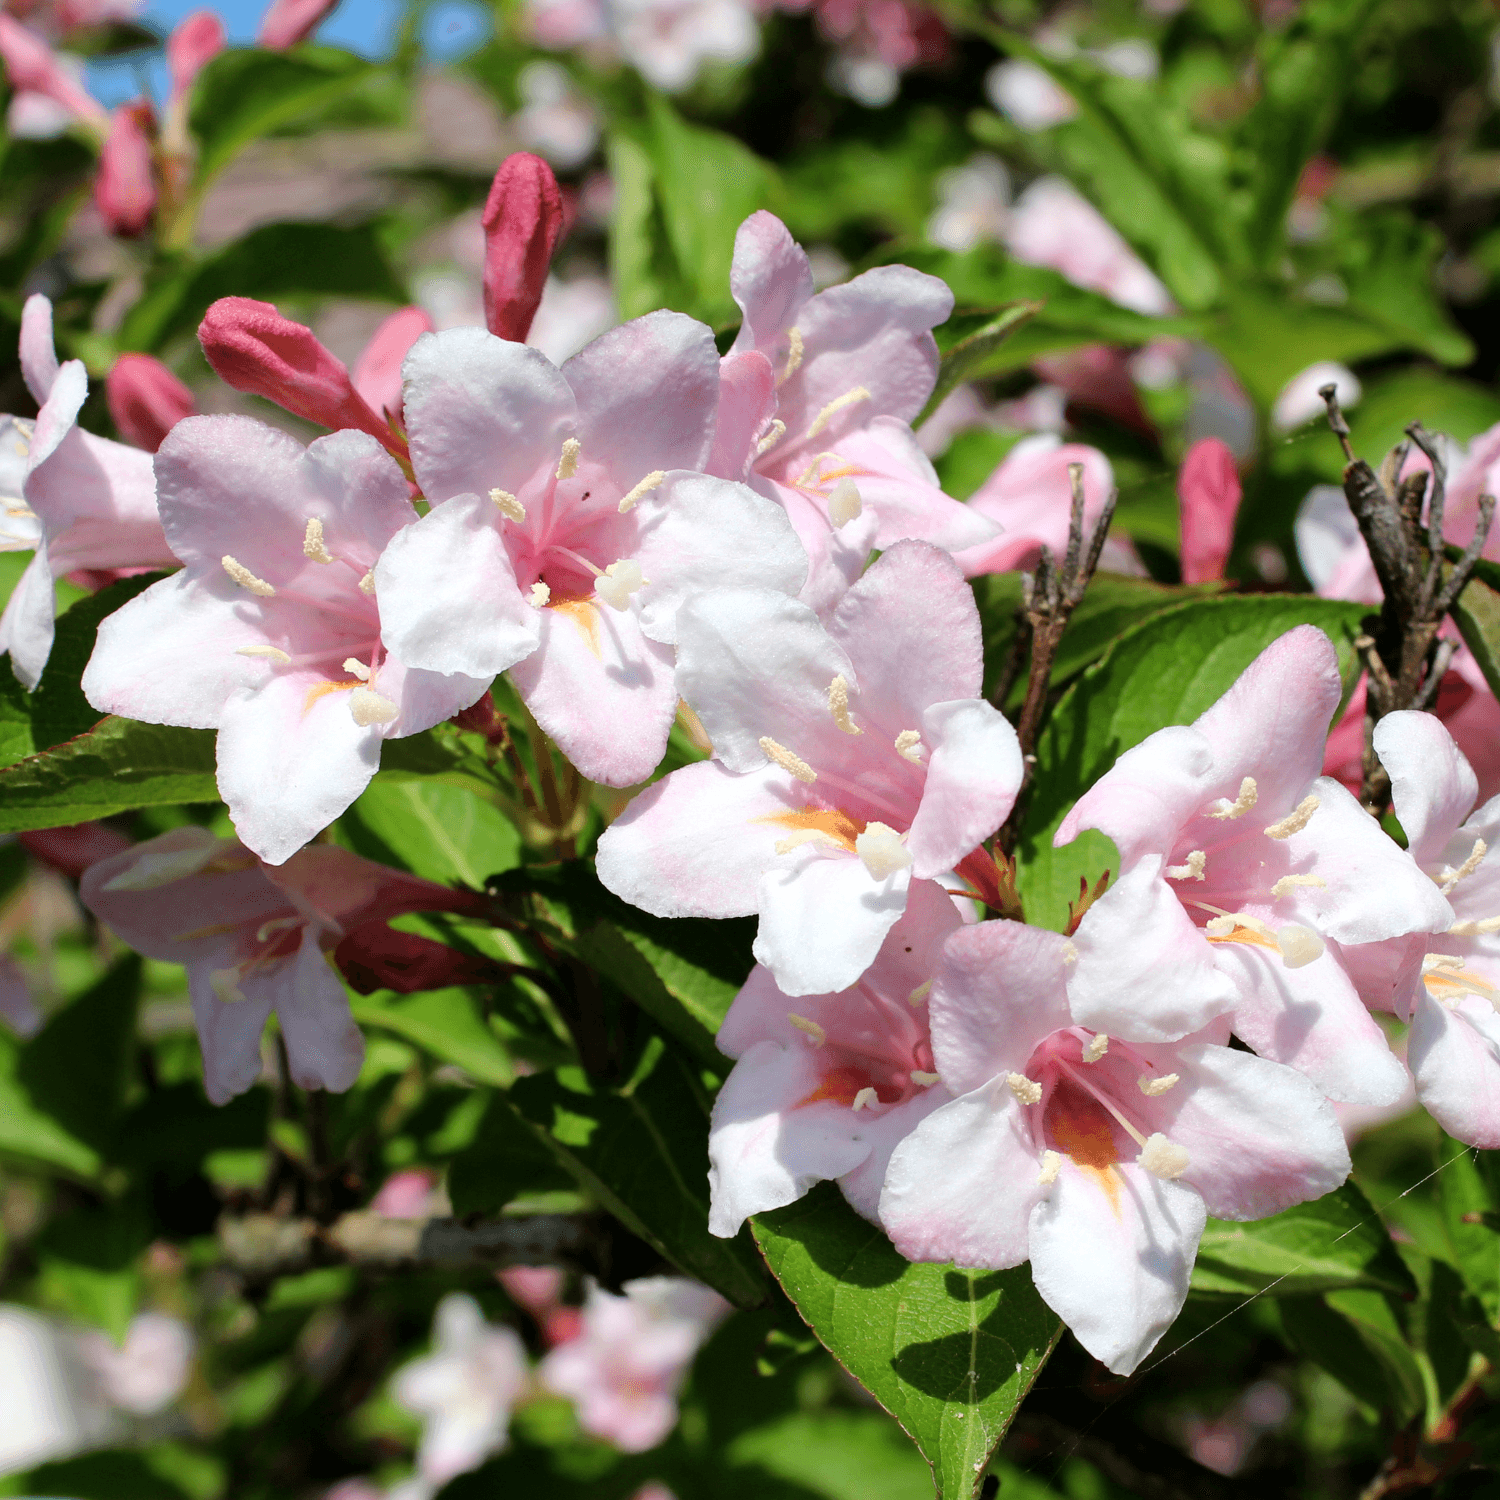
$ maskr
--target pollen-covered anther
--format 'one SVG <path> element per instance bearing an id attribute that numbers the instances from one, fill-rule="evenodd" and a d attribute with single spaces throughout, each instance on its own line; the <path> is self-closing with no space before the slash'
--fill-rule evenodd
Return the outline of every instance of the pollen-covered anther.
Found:
<path id="1" fill-rule="evenodd" d="M 1037 1180 L 1038 1186 L 1050 1186 L 1056 1181 L 1059 1174 L 1062 1158 L 1060 1154 L 1053 1150 L 1045 1150 L 1042 1156 L 1040 1169 Z"/>
<path id="2" fill-rule="evenodd" d="M 236 649 L 236 654 L 253 658 L 262 658 L 280 663 L 286 663 L 292 660 L 291 656 L 285 651 L 280 648 L 266 644 L 240 647 Z"/>
<path id="3" fill-rule="evenodd" d="M 894 747 L 898 755 L 911 763 L 921 765 L 921 756 L 922 744 L 920 731 L 914 730 L 904 730 L 898 734 L 894 742 Z"/>
<path id="4" fill-rule="evenodd" d="M 1439 878 L 1440 890 L 1446 894 L 1462 880 L 1476 871 L 1487 854 L 1487 845 L 1483 839 L 1476 838 L 1472 851 L 1460 866 Z"/>
<path id="5" fill-rule="evenodd" d="M 878 1094 L 874 1088 L 867 1086 L 858 1091 L 851 1102 L 851 1107 L 855 1112 L 879 1103 Z"/>
<path id="6" fill-rule="evenodd" d="M 1158 1097 L 1170 1091 L 1180 1080 L 1179 1075 L 1174 1073 L 1153 1077 L 1141 1074 L 1137 1081 L 1140 1091 L 1148 1097 Z"/>
<path id="7" fill-rule="evenodd" d="M 1448 930 L 1449 934 L 1456 936 L 1478 936 L 1490 934 L 1500 930 L 1500 916 L 1494 916 L 1477 920 L 1460 920 L 1451 925 Z"/>
<path id="8" fill-rule="evenodd" d="M 1086 1063 L 1096 1063 L 1107 1053 L 1109 1045 L 1109 1036 L 1104 1033 L 1096 1033 L 1082 1050 L 1082 1060 Z"/>
<path id="9" fill-rule="evenodd" d="M 1231 802 L 1227 799 L 1219 799 L 1227 805 L 1210 811 L 1208 815 L 1216 820 L 1229 820 L 1238 818 L 1246 814 L 1255 806 L 1258 799 L 1258 790 L 1256 781 L 1253 777 L 1245 776 L 1242 781 L 1237 797 Z"/>
<path id="10" fill-rule="evenodd" d="M 1040 1102 L 1043 1092 L 1041 1084 L 1017 1072 L 1010 1072 L 1007 1077 L 1006 1082 L 1012 1093 L 1021 1104 L 1029 1106 Z"/>
<path id="11" fill-rule="evenodd" d="M 761 456 L 781 441 L 787 431 L 785 422 L 780 419 L 773 419 L 769 427 L 757 444 L 757 456 Z"/>
<path id="12" fill-rule="evenodd" d="M 1193 850 L 1188 855 L 1184 865 L 1168 866 L 1164 872 L 1167 878 L 1175 880 L 1193 880 L 1201 882 L 1205 879 L 1206 855 L 1203 850 Z"/>
<path id="13" fill-rule="evenodd" d="M 830 712 L 838 728 L 846 734 L 858 735 L 864 733 L 851 719 L 849 711 L 849 689 L 847 681 L 842 675 L 836 675 L 831 681 L 828 691 L 828 699 Z"/>
<path id="14" fill-rule="evenodd" d="M 1315 794 L 1308 794 L 1292 812 L 1282 819 L 1268 826 L 1263 830 L 1266 836 L 1278 840 L 1284 840 L 1303 830 L 1320 805 L 1320 800 Z"/>
<path id="15" fill-rule="evenodd" d="M 540 609 L 546 607 L 550 601 L 551 593 L 550 586 L 540 580 L 532 584 L 528 596 L 528 601 L 533 608 Z"/>
<path id="16" fill-rule="evenodd" d="M 628 513 L 636 503 L 662 484 L 667 476 L 665 471 L 657 470 L 647 474 L 619 501 L 618 512 L 622 514 Z"/>
<path id="17" fill-rule="evenodd" d="M 855 840 L 855 850 L 871 877 L 877 881 L 886 879 L 911 866 L 913 860 L 900 835 L 895 829 L 877 821 L 868 823 Z"/>
<path id="18" fill-rule="evenodd" d="M 632 559 L 621 559 L 609 565 L 595 581 L 595 593 L 604 602 L 617 611 L 628 610 L 631 596 L 650 582 L 644 576 L 639 563 Z"/>
<path id="19" fill-rule="evenodd" d="M 221 1002 L 228 1003 L 242 1002 L 247 998 L 239 986 L 239 981 L 242 976 L 239 968 L 225 968 L 211 971 L 209 978 L 211 987 L 215 995 Z"/>
<path id="20" fill-rule="evenodd" d="M 1147 1138 L 1137 1159 L 1137 1164 L 1159 1178 L 1173 1180 L 1181 1176 L 1188 1168 L 1191 1160 L 1188 1151 L 1158 1131 Z"/>
<path id="21" fill-rule="evenodd" d="M 272 597 L 277 592 L 274 586 L 255 575 L 232 556 L 226 554 L 221 559 L 221 565 L 228 576 L 236 583 L 258 597 Z"/>
<path id="22" fill-rule="evenodd" d="M 487 495 L 504 517 L 516 523 L 523 522 L 526 518 L 526 509 L 516 495 L 502 489 L 492 488 Z"/>
<path id="23" fill-rule="evenodd" d="M 862 515 L 863 506 L 860 492 L 852 477 L 840 478 L 829 495 L 828 502 L 830 521 L 835 528 L 840 528 Z"/>
<path id="24" fill-rule="evenodd" d="M 1325 888 L 1327 883 L 1323 878 L 1313 874 L 1292 874 L 1279 878 L 1273 886 L 1271 892 L 1273 899 L 1280 899 L 1298 888 Z"/>
<path id="25" fill-rule="evenodd" d="M 836 848 L 846 847 L 837 839 L 822 829 L 800 829 L 776 842 L 775 847 L 776 855 L 784 855 L 810 843 L 817 843 Z"/>
<path id="26" fill-rule="evenodd" d="M 400 711 L 397 704 L 368 687 L 360 686 L 350 693 L 350 710 L 355 723 L 361 727 L 392 723 L 398 716 Z"/>
<path id="27" fill-rule="evenodd" d="M 342 669 L 363 681 L 368 682 L 371 676 L 371 670 L 367 665 L 351 657 L 345 659 L 342 665 Z"/>
<path id="28" fill-rule="evenodd" d="M 323 523 L 321 519 L 314 517 L 307 520 L 303 542 L 303 553 L 309 560 L 323 564 L 333 564 L 337 560 L 327 549 L 324 538 Z"/>
<path id="29" fill-rule="evenodd" d="M 912 1082 L 920 1087 L 930 1087 L 940 1081 L 940 1075 L 935 1072 L 913 1070 L 909 1075 Z"/>
<path id="30" fill-rule="evenodd" d="M 778 387 L 786 382 L 800 368 L 804 358 L 804 340 L 800 329 L 794 326 L 788 332 L 788 353 L 786 363 L 775 383 Z"/>
<path id="31" fill-rule="evenodd" d="M 794 1013 L 788 1012 L 787 1019 L 793 1026 L 807 1035 L 815 1047 L 822 1047 L 827 1042 L 826 1032 L 823 1027 L 816 1022 Z"/>
<path id="32" fill-rule="evenodd" d="M 816 781 L 816 773 L 808 763 L 770 737 L 764 736 L 759 739 L 759 746 L 768 759 L 800 781 L 810 784 Z"/>
<path id="33" fill-rule="evenodd" d="M 907 997 L 909 1006 L 917 1007 L 926 1001 L 932 988 L 932 980 L 928 979 L 914 988 Z"/>
<path id="34" fill-rule="evenodd" d="M 304 925 L 304 918 L 300 916 L 290 916 L 271 919 L 261 924 L 256 933 L 256 941 L 263 944 L 272 936 L 280 932 L 291 930 Z"/>
<path id="35" fill-rule="evenodd" d="M 1278 928 L 1275 935 L 1277 945 L 1286 967 L 1296 969 L 1310 964 L 1322 956 L 1325 950 L 1325 945 L 1321 937 L 1311 929 L 1299 924 L 1289 924 Z"/>
<path id="36" fill-rule="evenodd" d="M 864 386 L 857 386 L 824 406 L 813 420 L 806 433 L 806 438 L 810 440 L 818 436 L 839 412 L 854 404 L 871 399 L 871 394 Z"/>
<path id="37" fill-rule="evenodd" d="M 361 592 L 370 597 L 375 595 L 375 582 L 372 571 L 367 571 L 360 579 L 358 585 Z"/>
<path id="38" fill-rule="evenodd" d="M 563 443 L 556 471 L 556 478 L 561 481 L 576 476 L 581 452 L 581 441 L 574 436 L 566 439 Z"/>

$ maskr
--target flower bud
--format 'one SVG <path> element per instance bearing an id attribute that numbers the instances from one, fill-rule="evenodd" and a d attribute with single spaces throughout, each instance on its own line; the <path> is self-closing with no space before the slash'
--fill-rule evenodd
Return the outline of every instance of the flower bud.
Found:
<path id="1" fill-rule="evenodd" d="M 155 118 L 151 104 L 137 99 L 114 110 L 108 135 L 101 152 L 94 192 L 96 205 L 110 230 L 127 238 L 141 235 L 149 226 L 157 198 L 152 159 Z"/>
<path id="2" fill-rule="evenodd" d="M 286 50 L 306 41 L 335 7 L 337 0 L 272 0 L 262 17 L 257 40 L 260 46 L 273 50 Z"/>
<path id="3" fill-rule="evenodd" d="M 17 92 L 34 92 L 53 100 L 78 118 L 97 127 L 102 133 L 109 128 L 109 117 L 101 105 L 67 72 L 54 52 L 40 38 L 9 16 L 0 13 L 0 56 L 11 84 Z"/>
<path id="4" fill-rule="evenodd" d="M 562 233 L 564 220 L 561 195 L 551 168 L 536 155 L 516 152 L 503 162 L 493 182 L 483 214 L 486 248 L 483 283 L 486 320 L 489 331 L 504 339 L 524 343 L 540 301 L 551 259 Z"/>
<path id="5" fill-rule="evenodd" d="M 223 20 L 212 10 L 199 10 L 188 16 L 173 30 L 166 43 L 166 55 L 171 77 L 171 105 L 175 108 L 187 95 L 200 70 L 225 47 L 226 35 Z"/>
<path id="6" fill-rule="evenodd" d="M 402 364 L 408 351 L 421 334 L 434 331 L 432 318 L 422 308 L 406 307 L 390 315 L 380 324 L 356 362 L 352 378 L 355 389 L 372 409 L 398 426 L 402 420 Z"/>
<path id="7" fill-rule="evenodd" d="M 106 397 L 110 412 L 120 436 L 132 445 L 154 453 L 174 425 L 197 410 L 192 393 L 166 366 L 152 356 L 128 352 L 117 360 L 106 379 Z"/>
<path id="8" fill-rule="evenodd" d="M 1221 579 L 1233 542 L 1235 520 L 1243 492 L 1232 452 L 1218 437 L 1207 437 L 1194 444 L 1183 461 L 1177 480 L 1181 523 L 1181 568 L 1184 583 L 1196 583 Z"/>

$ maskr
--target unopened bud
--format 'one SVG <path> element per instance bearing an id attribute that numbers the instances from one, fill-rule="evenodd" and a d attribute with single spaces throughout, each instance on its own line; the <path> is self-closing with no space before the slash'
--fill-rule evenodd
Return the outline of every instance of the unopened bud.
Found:
<path id="1" fill-rule="evenodd" d="M 499 167 L 482 214 L 486 245 L 483 285 L 486 324 L 491 332 L 504 339 L 524 343 L 540 302 L 551 260 L 563 230 L 562 198 L 552 169 L 539 157 L 525 152 L 512 154 Z"/>
<path id="2" fill-rule="evenodd" d="M 284 51 L 308 39 L 335 7 L 339 0 L 273 0 L 263 15 L 257 39 L 260 46 L 272 50 Z"/>
<path id="3" fill-rule="evenodd" d="M 157 198 L 152 159 L 155 118 L 151 104 L 143 99 L 121 105 L 113 114 L 108 135 L 102 148 L 94 188 L 95 205 L 111 231 L 126 238 L 140 236 L 149 226 Z"/>
<path id="4" fill-rule="evenodd" d="M 117 359 L 105 382 L 106 401 L 116 427 L 122 439 L 153 454 L 175 424 L 195 412 L 194 398 L 188 388 L 160 361 L 146 354 L 126 353 Z"/>

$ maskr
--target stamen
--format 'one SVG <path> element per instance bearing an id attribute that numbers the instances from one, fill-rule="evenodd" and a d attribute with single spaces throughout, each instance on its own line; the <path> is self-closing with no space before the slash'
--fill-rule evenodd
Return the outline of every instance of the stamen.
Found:
<path id="1" fill-rule="evenodd" d="M 540 609 L 546 607 L 550 600 L 551 594 L 550 587 L 544 582 L 538 581 L 532 584 L 529 592 L 528 601 L 533 608 Z"/>
<path id="2" fill-rule="evenodd" d="M 498 488 L 492 488 L 489 492 L 489 498 L 506 518 L 518 524 L 526 519 L 526 511 L 524 506 L 514 494 Z"/>
<path id="3" fill-rule="evenodd" d="M 908 1074 L 912 1082 L 921 1087 L 930 1087 L 940 1081 L 940 1075 L 936 1072 L 914 1071 Z"/>
<path id="4" fill-rule="evenodd" d="M 929 979 L 914 988 L 907 997 L 909 1005 L 915 1007 L 925 1002 L 931 990 L 933 981 Z"/>
<path id="5" fill-rule="evenodd" d="M 1019 1073 L 1012 1072 L 1007 1075 L 1007 1085 L 1020 1103 L 1027 1106 L 1037 1104 L 1041 1100 L 1043 1091 L 1041 1084 Z"/>
<path id="6" fill-rule="evenodd" d="M 1070 965 L 1076 963 L 1079 957 L 1079 951 L 1075 943 L 1069 939 L 1065 939 L 1062 946 L 1062 956 L 1064 963 Z"/>
<path id="7" fill-rule="evenodd" d="M 211 971 L 209 976 L 211 988 L 218 999 L 226 1003 L 242 1002 L 247 998 L 239 987 L 238 982 L 241 977 L 241 971 L 237 968 L 228 968 Z"/>
<path id="8" fill-rule="evenodd" d="M 864 1108 L 878 1103 L 878 1095 L 875 1089 L 867 1086 L 859 1090 L 855 1095 L 851 1105 L 853 1111 L 858 1111 Z"/>
<path id="9" fill-rule="evenodd" d="M 1478 920 L 1461 920 L 1454 923 L 1448 930 L 1450 935 L 1459 936 L 1475 936 L 1486 935 L 1500 930 L 1500 915 Z"/>
<path id="10" fill-rule="evenodd" d="M 805 434 L 808 441 L 819 435 L 829 424 L 834 416 L 843 409 L 863 401 L 871 399 L 871 394 L 865 387 L 857 386 L 826 405 L 815 418 Z"/>
<path id="11" fill-rule="evenodd" d="M 1296 888 L 1326 888 L 1327 882 L 1322 878 L 1313 874 L 1293 874 L 1282 877 L 1275 882 L 1271 892 L 1273 899 L 1280 899 L 1288 895 Z"/>
<path id="12" fill-rule="evenodd" d="M 1158 1097 L 1170 1091 L 1180 1080 L 1178 1074 L 1173 1073 L 1156 1077 L 1152 1077 L 1145 1075 L 1138 1077 L 1138 1086 L 1143 1094 L 1149 1097 Z"/>
<path id="13" fill-rule="evenodd" d="M 354 658 L 350 657 L 343 662 L 342 669 L 363 681 L 368 682 L 371 677 L 371 672 L 369 667 Z"/>
<path id="14" fill-rule="evenodd" d="M 800 830 L 778 841 L 775 846 L 776 855 L 784 855 L 810 842 L 819 842 L 835 848 L 845 847 L 837 838 L 821 829 L 811 828 Z"/>
<path id="15" fill-rule="evenodd" d="M 788 1012 L 787 1019 L 794 1026 L 808 1035 L 815 1047 L 822 1047 L 826 1042 L 826 1032 L 823 1027 L 814 1021 L 794 1013 Z"/>
<path id="16" fill-rule="evenodd" d="M 1302 925 L 1290 924 L 1277 929 L 1276 942 L 1286 967 L 1296 969 L 1316 961 L 1325 951 L 1324 942 L 1317 933 Z"/>
<path id="17" fill-rule="evenodd" d="M 595 579 L 595 593 L 608 605 L 618 611 L 626 611 L 629 607 L 631 596 L 649 583 L 644 577 L 639 563 L 632 559 L 621 559 L 607 566 L 603 573 Z"/>
<path id="18" fill-rule="evenodd" d="M 356 724 L 363 727 L 393 722 L 398 716 L 400 711 L 398 705 L 369 688 L 364 686 L 353 689 L 350 696 L 350 710 Z"/>
<path id="19" fill-rule="evenodd" d="M 265 943 L 269 937 L 275 933 L 290 930 L 304 925 L 304 918 L 300 916 L 290 916 L 277 919 L 272 919 L 260 925 L 256 933 L 256 942 Z"/>
<path id="20" fill-rule="evenodd" d="M 863 507 L 861 493 L 851 477 L 840 478 L 829 496 L 829 519 L 837 530 L 861 515 Z"/>
<path id="21" fill-rule="evenodd" d="M 105 892 L 154 890 L 204 871 L 219 851 L 216 844 L 210 843 L 178 851 L 142 854 L 135 862 L 108 881 L 102 888 Z"/>
<path id="22" fill-rule="evenodd" d="M 1082 1054 L 1082 1060 L 1086 1063 L 1096 1063 L 1107 1053 L 1109 1045 L 1109 1036 L 1104 1033 L 1096 1033 L 1083 1049 Z"/>
<path id="23" fill-rule="evenodd" d="M 281 663 L 286 663 L 292 660 L 291 656 L 282 649 L 269 645 L 254 645 L 236 648 L 236 654 L 254 658 L 264 658 Z"/>
<path id="24" fill-rule="evenodd" d="M 1175 880 L 1185 880 L 1189 879 L 1201 882 L 1205 879 L 1206 855 L 1203 850 L 1194 850 L 1189 853 L 1185 864 L 1177 866 L 1168 866 L 1164 872 L 1167 878 Z"/>
<path id="25" fill-rule="evenodd" d="M 1207 815 L 1218 820 L 1229 820 L 1243 816 L 1254 807 L 1258 798 L 1257 783 L 1253 777 L 1245 776 L 1242 781 L 1238 795 L 1233 802 L 1220 798 L 1226 805 L 1219 809 L 1210 811 Z"/>
<path id="26" fill-rule="evenodd" d="M 795 326 L 788 330 L 789 351 L 786 364 L 782 372 L 776 379 L 776 387 L 782 386 L 800 368 L 804 357 L 804 341 L 800 330 Z"/>
<path id="27" fill-rule="evenodd" d="M 1320 800 L 1316 795 L 1310 794 L 1299 803 L 1296 809 L 1284 818 L 1268 826 L 1263 830 L 1266 836 L 1281 841 L 1303 830 L 1320 804 Z"/>
<path id="28" fill-rule="evenodd" d="M 1423 981 L 1431 997 L 1443 1003 L 1449 1003 L 1470 994 L 1495 1006 L 1497 990 L 1493 984 L 1465 973 L 1466 961 L 1462 956 L 1452 955 L 1429 954 L 1423 957 L 1422 966 Z"/>
<path id="29" fill-rule="evenodd" d="M 659 486 L 666 479 L 666 472 L 658 470 L 648 474 L 633 487 L 619 502 L 618 511 L 622 514 L 629 512 L 639 500 Z"/>
<path id="30" fill-rule="evenodd" d="M 313 561 L 323 564 L 333 564 L 337 560 L 327 549 L 324 539 L 323 523 L 321 519 L 313 517 L 307 520 L 303 543 L 304 556 Z"/>
<path id="31" fill-rule="evenodd" d="M 904 730 L 898 734 L 894 742 L 895 751 L 906 760 L 914 764 L 922 764 L 920 751 L 922 745 L 920 732 L 916 730 Z"/>
<path id="32" fill-rule="evenodd" d="M 1188 1169 L 1191 1159 L 1186 1150 L 1163 1134 L 1155 1133 L 1146 1139 L 1136 1163 L 1157 1177 L 1168 1180 L 1174 1180 L 1179 1177 Z"/>
<path id="33" fill-rule="evenodd" d="M 766 433 L 762 436 L 757 445 L 757 457 L 762 455 L 777 444 L 786 435 L 786 423 L 779 419 L 774 419 Z"/>
<path id="34" fill-rule="evenodd" d="M 565 480 L 576 476 L 581 450 L 581 441 L 574 436 L 564 440 L 556 472 L 556 479 Z"/>
<path id="35" fill-rule="evenodd" d="M 874 820 L 855 839 L 855 851 L 874 880 L 882 881 L 911 866 L 913 861 L 899 833 L 887 825 Z"/>
<path id="36" fill-rule="evenodd" d="M 358 586 L 362 593 L 370 597 L 375 596 L 375 581 L 373 577 L 373 571 L 369 571 L 359 579 Z"/>
<path id="37" fill-rule="evenodd" d="M 830 711 L 838 728 L 846 734 L 858 735 L 864 732 L 853 723 L 849 713 L 849 690 L 847 680 L 841 675 L 836 675 L 829 686 L 828 697 Z"/>
<path id="38" fill-rule="evenodd" d="M 767 758 L 800 781 L 810 784 L 816 781 L 816 772 L 802 759 L 770 737 L 764 736 L 759 739 L 760 748 Z"/>
<path id="39" fill-rule="evenodd" d="M 259 597 L 270 597 L 275 595 L 276 589 L 269 583 L 259 578 L 230 555 L 225 554 L 221 559 L 221 566 L 234 582 Z"/>
<path id="40" fill-rule="evenodd" d="M 1042 1156 L 1041 1167 L 1037 1180 L 1038 1186 L 1049 1186 L 1055 1182 L 1059 1174 L 1062 1158 L 1055 1150 L 1045 1150 Z"/>
<path id="41" fill-rule="evenodd" d="M 1487 845 L 1483 839 L 1476 838 L 1472 851 L 1463 864 L 1440 880 L 1441 893 L 1446 894 L 1463 879 L 1472 874 L 1481 864 L 1487 853 Z"/>

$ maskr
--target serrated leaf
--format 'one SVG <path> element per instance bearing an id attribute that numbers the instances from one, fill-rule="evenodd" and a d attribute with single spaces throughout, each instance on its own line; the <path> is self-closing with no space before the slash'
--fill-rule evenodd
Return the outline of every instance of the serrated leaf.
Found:
<path id="1" fill-rule="evenodd" d="M 1040 1301 L 1026 1266 L 999 1272 L 977 1272 L 905 1262 L 879 1228 L 858 1217 L 832 1183 L 821 1183 L 797 1204 L 753 1218 L 754 1235 L 774 1274 L 818 1338 L 911 1436 L 932 1468 L 940 1500 L 975 1496 L 990 1460 L 1061 1333 L 1061 1321 Z"/>

